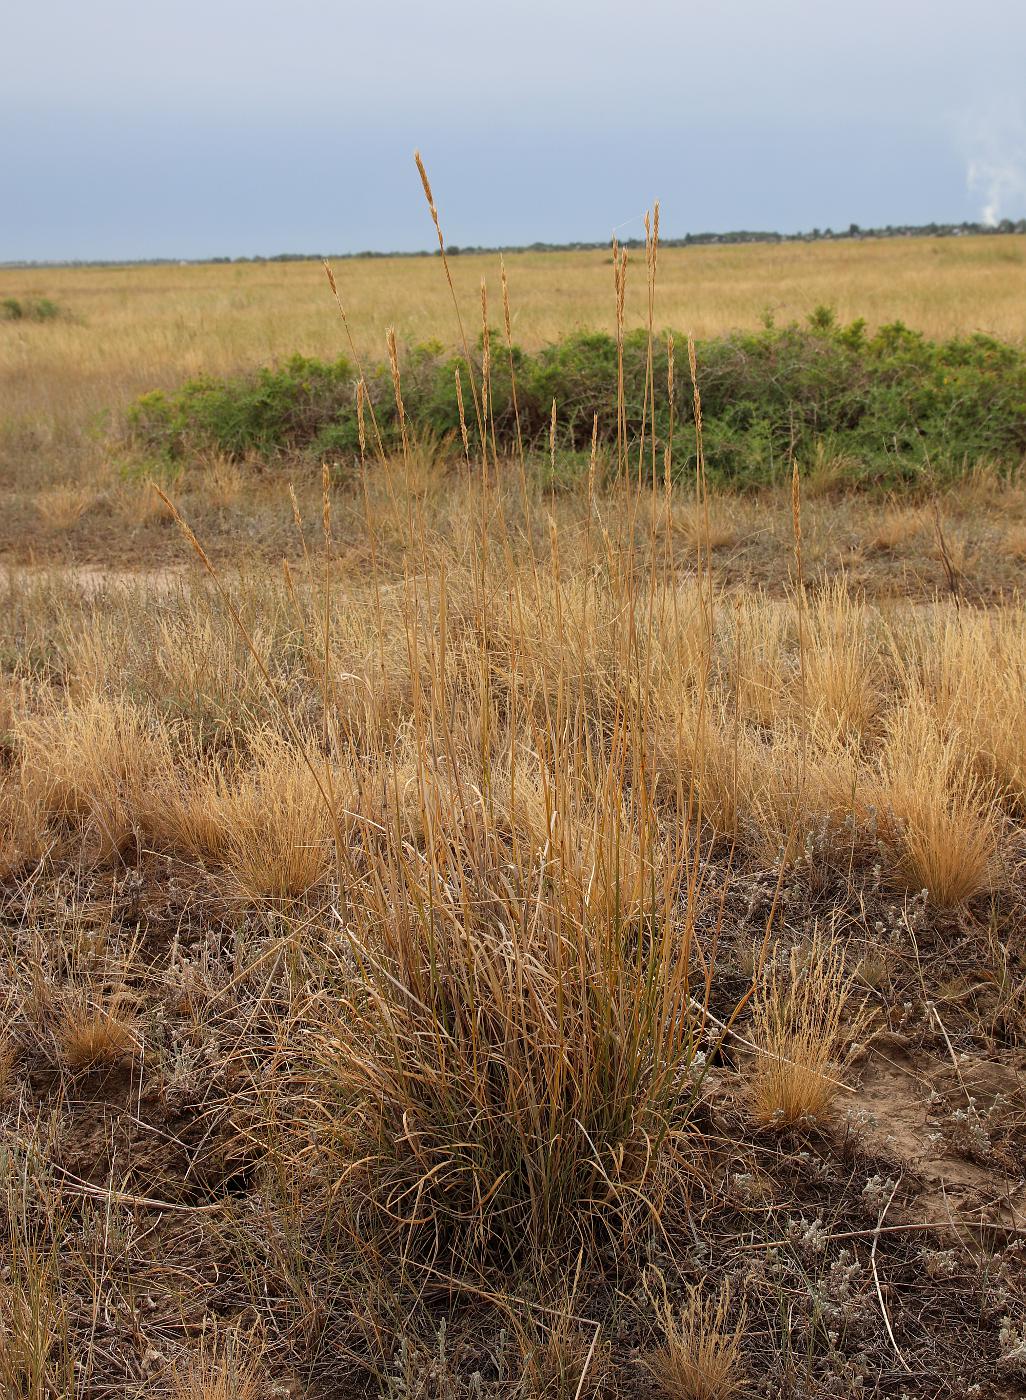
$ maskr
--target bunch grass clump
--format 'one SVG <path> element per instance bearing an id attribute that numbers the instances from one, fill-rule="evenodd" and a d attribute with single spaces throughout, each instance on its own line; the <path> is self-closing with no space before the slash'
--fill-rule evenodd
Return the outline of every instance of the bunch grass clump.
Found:
<path id="1" fill-rule="evenodd" d="M 387 837 L 376 872 L 350 896 L 346 937 L 359 973 L 353 989 L 338 993 L 338 1017 L 317 1058 L 314 1080 L 336 1139 L 331 1155 L 341 1190 L 385 1230 L 431 1240 L 451 1258 L 582 1247 L 655 1205 L 661 1163 L 684 1127 L 693 1090 L 689 1075 L 702 1031 L 702 1011 L 689 994 L 689 948 L 695 932 L 685 909 L 674 908 L 687 863 L 655 849 L 651 827 L 629 844 L 611 783 L 595 805 L 582 849 L 511 848 L 484 808 L 453 824 L 441 808 L 456 795 L 429 782 L 420 786 L 420 829 L 435 836 L 420 855 L 406 849 L 399 835 Z"/>
<path id="2" fill-rule="evenodd" d="M 296 899 L 324 878 L 332 864 L 332 826 L 324 795 L 325 784 L 341 808 L 349 789 L 341 773 L 328 774 L 321 783 L 303 758 L 274 738 L 257 743 L 253 762 L 215 797 L 220 834 L 217 843 L 225 867 L 245 898 L 255 903 Z"/>
<path id="3" fill-rule="evenodd" d="M 926 890 L 935 903 L 944 908 L 960 905 L 987 888 L 995 873 L 1000 830 L 992 791 L 980 775 L 959 733 L 945 733 L 923 694 L 914 690 L 891 712 L 880 762 L 879 801 L 886 823 L 886 836 L 895 852 L 898 869 L 909 887 Z"/>
<path id="4" fill-rule="evenodd" d="M 178 1358 L 171 1368 L 171 1400 L 260 1400 L 263 1386 L 263 1375 L 259 1357 L 259 1344 L 253 1339 L 245 1340 L 237 1330 L 218 1331 L 215 1327 L 211 1336 L 204 1337 L 191 1354 Z"/>
<path id="5" fill-rule="evenodd" d="M 126 701 L 93 692 L 80 705 L 62 706 L 52 702 L 38 712 L 23 718 L 18 731 L 26 800 L 64 821 L 85 820 L 99 860 L 109 859 L 125 849 L 139 834 L 141 813 L 145 811 L 147 783 L 160 751 L 144 712 Z"/>
<path id="6" fill-rule="evenodd" d="M 34 501 L 40 518 L 47 528 L 57 531 L 67 531 L 76 525 L 97 502 L 97 492 L 89 486 L 74 483 L 54 486 L 38 493 Z"/>
<path id="7" fill-rule="evenodd" d="M 696 1285 L 690 1288 L 683 1303 L 675 1305 L 670 1301 L 665 1282 L 659 1278 L 660 1291 L 648 1286 L 663 1340 L 645 1359 L 645 1366 L 658 1390 L 668 1400 L 731 1400 L 745 1393 L 746 1377 L 742 1360 L 747 1314 L 746 1306 L 732 1307 L 729 1283 L 724 1282 L 715 1292 L 710 1286 Z"/>
<path id="8" fill-rule="evenodd" d="M 124 992 L 120 991 L 108 996 L 97 989 L 84 985 L 68 989 L 62 998 L 56 1015 L 53 1033 L 59 1061 L 72 1072 L 109 1068 L 133 1058 L 139 1047 L 133 1016 Z"/>
<path id="9" fill-rule="evenodd" d="M 804 1122 L 824 1122 L 845 1085 L 841 1076 L 857 1048 L 861 1048 L 871 1020 L 844 948 L 835 937 L 817 929 L 808 945 L 793 947 L 785 960 L 772 959 L 754 995 L 751 1035 L 758 1053 L 746 1072 L 746 1093 L 755 1121 L 767 1126 L 788 1127 Z"/>

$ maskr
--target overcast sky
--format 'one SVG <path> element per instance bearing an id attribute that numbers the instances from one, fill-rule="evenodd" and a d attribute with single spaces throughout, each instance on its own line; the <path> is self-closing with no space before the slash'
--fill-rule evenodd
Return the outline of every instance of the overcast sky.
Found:
<path id="1" fill-rule="evenodd" d="M 478 0 L 340 0 L 0 0 L 0 259 L 183 257 L 430 247 L 433 237 L 411 154 L 419 145 L 431 174 L 448 242 L 495 245 L 639 235 L 641 211 L 658 196 L 666 234 L 740 228 L 783 229 L 1026 216 L 1026 0 L 617 0 Z"/>

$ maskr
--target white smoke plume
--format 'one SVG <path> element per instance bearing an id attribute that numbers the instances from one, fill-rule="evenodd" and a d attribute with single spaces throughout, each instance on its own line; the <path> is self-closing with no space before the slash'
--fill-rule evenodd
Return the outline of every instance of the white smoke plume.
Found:
<path id="1" fill-rule="evenodd" d="M 984 224 L 995 226 L 1004 218 L 1020 218 L 1026 215 L 1026 116 L 1019 100 L 1009 100 L 972 112 L 965 124 L 965 141 L 968 152 L 967 165 L 967 189 L 981 199 L 980 218 Z"/>

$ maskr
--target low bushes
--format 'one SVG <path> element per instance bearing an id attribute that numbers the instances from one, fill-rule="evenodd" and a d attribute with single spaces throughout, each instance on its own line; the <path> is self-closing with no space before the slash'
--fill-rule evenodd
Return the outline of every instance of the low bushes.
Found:
<path id="1" fill-rule="evenodd" d="M 320 435 L 353 419 L 352 446 L 357 446 L 352 368 L 344 358 L 330 364 L 296 355 L 277 368 L 263 368 L 251 375 L 223 381 L 210 376 L 193 379 L 171 395 L 158 391 L 141 396 L 129 411 L 130 423 L 137 438 L 166 458 L 179 458 L 190 445 L 212 448 L 233 458 L 251 453 L 310 447 Z"/>
<path id="2" fill-rule="evenodd" d="M 979 335 L 937 343 L 897 322 L 870 335 L 860 320 L 843 328 L 821 307 L 806 324 L 741 332 L 698 344 L 697 359 L 707 466 L 711 476 L 740 485 L 766 483 L 789 475 L 792 456 L 833 476 L 832 463 L 842 462 L 844 483 L 911 481 L 925 472 L 948 477 L 983 458 L 1011 469 L 1026 457 L 1026 349 Z M 130 431 L 141 450 L 165 462 L 210 449 L 235 457 L 282 452 L 349 457 L 359 450 L 356 372 L 344 358 L 331 363 L 296 356 L 281 365 L 231 379 L 201 378 L 174 392 L 145 394 L 130 410 Z M 557 406 L 557 443 L 560 453 L 587 450 L 597 415 L 600 443 L 616 442 L 617 344 L 607 333 L 590 332 L 571 335 L 531 355 L 515 347 L 512 356 L 496 336 L 490 349 L 490 408 L 498 450 L 515 450 L 517 421 L 528 449 L 548 449 L 553 399 Z M 461 435 L 454 373 L 460 368 L 472 441 L 476 427 L 468 389 L 471 369 L 435 342 L 405 352 L 401 394 L 413 434 Z M 677 390 L 672 415 L 667 390 L 670 338 L 660 336 L 653 348 L 657 461 L 672 434 L 674 470 L 680 475 L 693 470 L 696 450 L 694 414 L 682 339 L 678 338 Z M 624 414 L 629 444 L 651 431 L 647 334 L 641 330 L 626 335 L 623 348 Z M 389 366 L 379 363 L 367 371 L 366 438 L 373 444 L 375 422 L 386 448 L 395 447 L 400 436 Z M 483 347 L 479 343 L 471 372 L 480 380 Z"/>
<path id="3" fill-rule="evenodd" d="M 0 320 L 17 321 L 25 320 L 34 321 L 46 321 L 55 319 L 65 314 L 60 306 L 48 298 L 33 298 L 21 299 L 13 297 L 8 297 L 0 301 Z"/>

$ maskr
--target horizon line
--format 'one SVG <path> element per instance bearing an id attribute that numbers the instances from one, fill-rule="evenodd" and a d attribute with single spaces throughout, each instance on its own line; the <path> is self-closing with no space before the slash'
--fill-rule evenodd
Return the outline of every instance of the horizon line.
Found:
<path id="1" fill-rule="evenodd" d="M 995 224 L 969 220 L 863 227 L 852 222 L 844 231 L 827 227 L 789 233 L 766 230 L 736 230 L 689 233 L 674 237 L 660 237 L 661 248 L 789 242 L 852 241 L 898 237 L 935 237 L 1026 234 L 1026 218 L 1005 218 Z M 409 250 L 386 250 L 366 249 L 350 252 L 286 252 L 188 257 L 165 255 L 120 258 L 86 257 L 0 259 L 0 268 L 119 267 L 158 265 L 198 266 L 202 265 L 273 262 L 439 257 L 438 247 Z M 452 256 L 502 253 L 596 251 L 612 246 L 612 240 L 535 241 L 528 244 L 483 245 L 446 243 L 446 254 Z M 646 246 L 643 238 L 618 239 L 619 246 L 633 249 Z"/>

